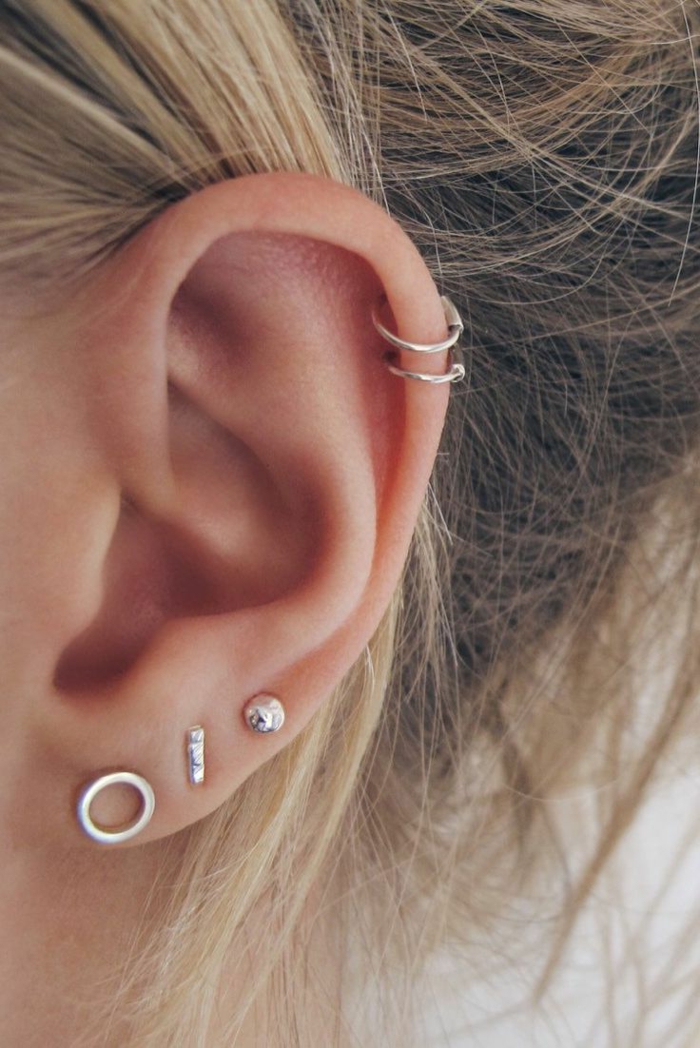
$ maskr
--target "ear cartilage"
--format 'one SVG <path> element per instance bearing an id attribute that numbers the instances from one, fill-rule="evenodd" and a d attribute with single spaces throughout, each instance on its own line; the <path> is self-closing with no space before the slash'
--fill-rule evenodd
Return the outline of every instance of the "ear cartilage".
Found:
<path id="1" fill-rule="evenodd" d="M 278 731 L 284 723 L 285 717 L 284 707 L 278 698 L 269 694 L 262 693 L 255 696 L 246 706 L 243 712 L 247 724 L 254 732 L 264 734 Z"/>
<path id="2" fill-rule="evenodd" d="M 196 726 L 187 730 L 187 752 L 189 768 L 189 780 L 192 785 L 203 783 L 205 774 L 204 753 L 204 730 L 202 726 Z"/>

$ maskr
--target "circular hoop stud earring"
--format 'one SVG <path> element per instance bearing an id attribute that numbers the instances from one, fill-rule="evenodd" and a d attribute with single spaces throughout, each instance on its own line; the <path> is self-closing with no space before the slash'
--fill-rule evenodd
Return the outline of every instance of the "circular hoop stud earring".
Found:
<path id="1" fill-rule="evenodd" d="M 284 707 L 278 698 L 270 694 L 260 693 L 253 698 L 244 708 L 244 716 L 249 727 L 257 733 L 270 733 L 278 731 L 284 723 L 285 717 Z"/>
<path id="2" fill-rule="evenodd" d="M 88 836 L 99 843 L 112 844 L 131 839 L 141 832 L 150 821 L 155 809 L 155 797 L 153 789 L 146 779 L 139 775 L 128 771 L 122 771 L 101 776 L 83 790 L 77 805 L 77 815 L 80 826 Z M 141 810 L 133 822 L 119 829 L 111 830 L 98 826 L 93 820 L 90 813 L 90 806 L 97 795 L 106 787 L 115 784 L 124 784 L 132 786 L 140 793 L 142 802 Z"/>

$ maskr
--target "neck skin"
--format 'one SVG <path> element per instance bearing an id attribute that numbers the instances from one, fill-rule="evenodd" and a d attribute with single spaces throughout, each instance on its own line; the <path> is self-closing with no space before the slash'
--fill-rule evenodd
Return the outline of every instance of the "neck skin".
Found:
<path id="1" fill-rule="evenodd" d="M 7 1045 L 50 1045 L 55 1048 L 73 1047 L 97 1015 L 97 1003 L 105 993 L 108 1001 L 113 994 L 110 982 L 141 932 L 150 894 L 167 847 L 161 841 L 147 846 L 87 855 L 84 851 L 18 853 L 4 846 L 0 871 L 0 921 L 4 930 L 0 941 L 0 1043 Z M 104 1043 L 105 1048 L 124 1043 L 125 1030 L 117 1020 L 113 1037 Z"/>
<path id="2" fill-rule="evenodd" d="M 122 967 L 130 968 L 129 958 L 136 958 L 144 940 L 163 920 L 170 901 L 169 886 L 173 884 L 185 851 L 186 833 L 142 846 L 87 854 L 83 849 L 48 855 L 43 852 L 20 853 L 4 847 L 0 867 L 0 920 L 3 931 L 0 941 L 0 1044 L 60 1048 L 119 1048 L 137 1043 L 129 1039 L 133 1032 L 116 1007 L 108 1033 L 105 1029 L 105 1015 L 115 1003 Z M 249 993 L 248 973 L 255 964 L 254 954 L 243 964 L 239 957 L 225 969 L 225 992 L 217 1003 L 206 1041 L 207 1048 L 220 1048 L 225 1042 L 222 1032 L 237 1006 Z M 339 950 L 316 942 L 317 958 L 314 967 L 323 975 L 330 1000 L 337 1000 L 341 975 Z M 262 1048 L 270 1043 L 265 1027 L 266 1008 L 253 1007 L 236 1041 L 237 1048 Z M 305 1012 L 312 1044 L 323 1044 L 329 1017 L 310 1014 Z"/>

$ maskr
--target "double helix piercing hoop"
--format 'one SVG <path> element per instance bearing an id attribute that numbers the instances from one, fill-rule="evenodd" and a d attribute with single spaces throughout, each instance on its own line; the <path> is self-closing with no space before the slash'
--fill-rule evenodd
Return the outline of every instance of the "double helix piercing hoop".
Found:
<path id="1" fill-rule="evenodd" d="M 446 296 L 440 298 L 449 334 L 447 338 L 439 342 L 431 344 L 421 344 L 402 339 L 390 332 L 379 320 L 376 306 L 372 312 L 373 324 L 380 335 L 395 348 L 386 352 L 384 359 L 389 371 L 398 376 L 435 385 L 460 381 L 465 377 L 466 371 L 463 363 L 461 349 L 458 343 L 464 329 L 464 325 L 460 315 L 452 301 Z M 398 349 L 418 354 L 433 354 L 447 351 L 449 366 L 447 372 L 440 374 L 432 374 L 399 368 L 394 362 Z"/>

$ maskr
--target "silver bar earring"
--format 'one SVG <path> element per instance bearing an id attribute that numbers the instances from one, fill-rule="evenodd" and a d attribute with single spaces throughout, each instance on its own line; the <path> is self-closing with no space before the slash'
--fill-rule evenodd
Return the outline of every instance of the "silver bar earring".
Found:
<path id="1" fill-rule="evenodd" d="M 194 785 L 203 783 L 205 774 L 204 751 L 204 728 L 199 725 L 187 730 L 187 751 L 189 771 L 189 782 Z"/>

